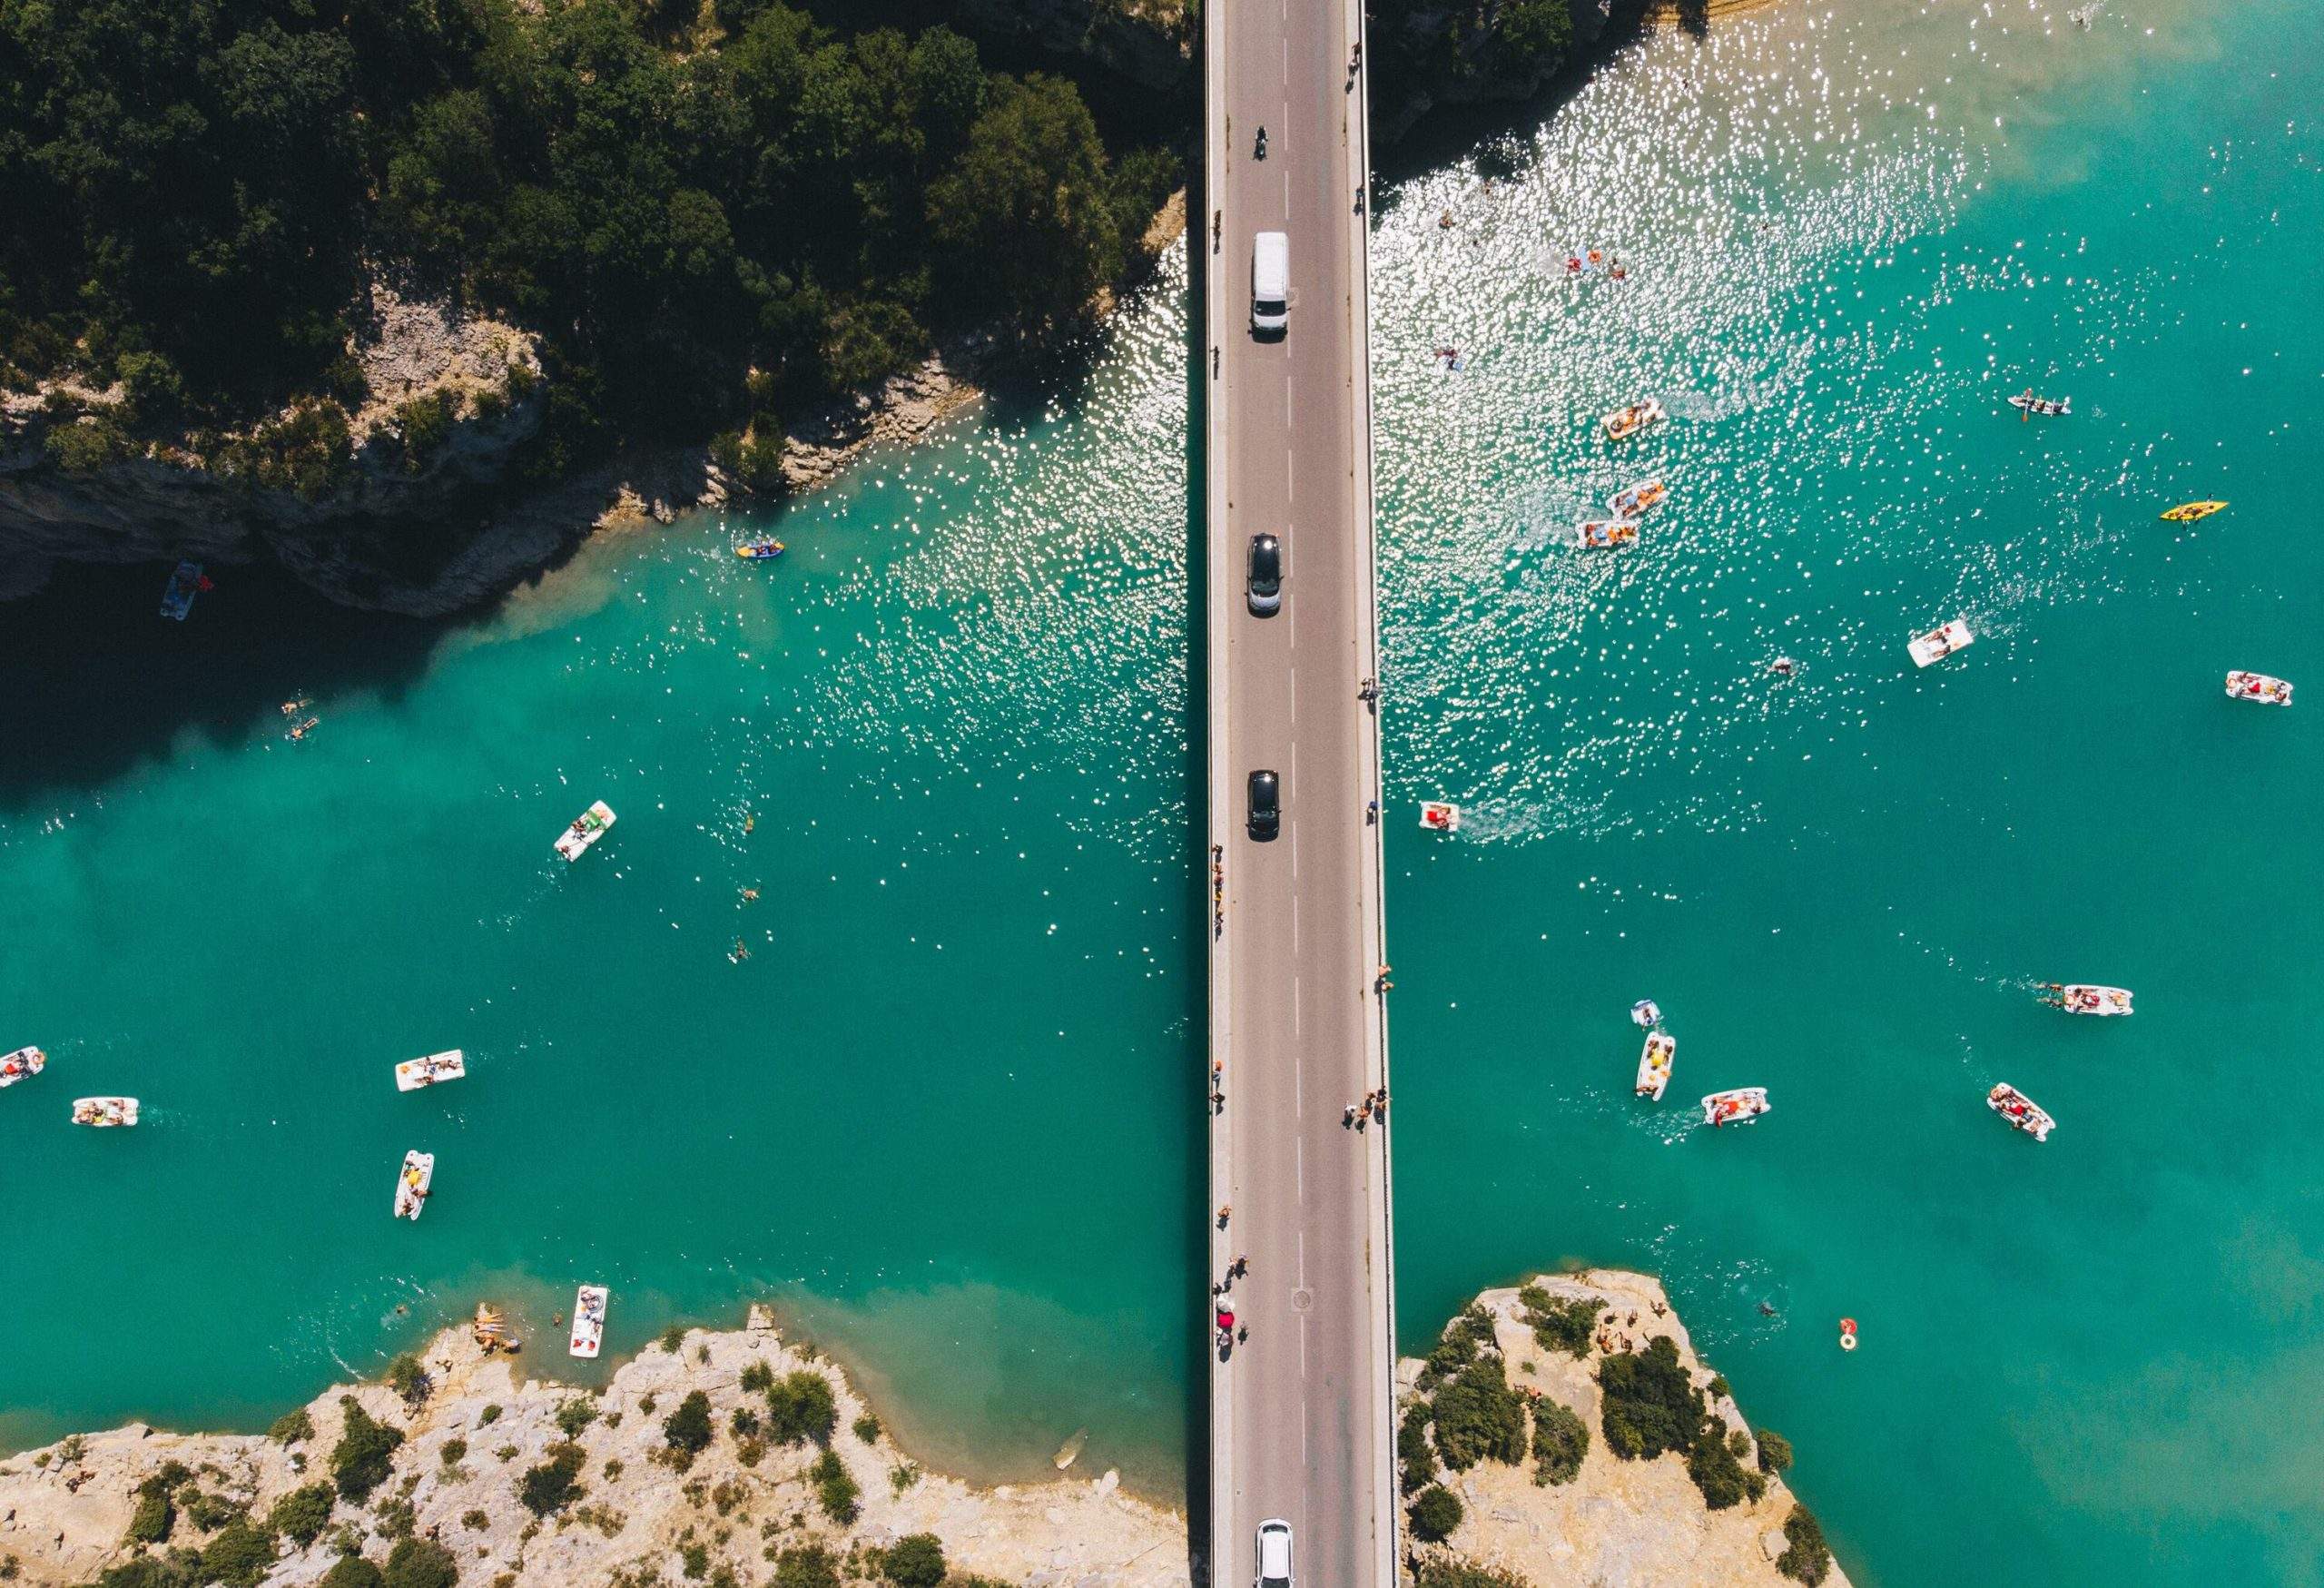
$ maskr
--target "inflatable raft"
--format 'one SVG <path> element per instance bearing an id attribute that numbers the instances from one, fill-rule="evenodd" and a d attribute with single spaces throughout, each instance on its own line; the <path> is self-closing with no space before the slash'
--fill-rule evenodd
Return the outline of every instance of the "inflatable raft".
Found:
<path id="1" fill-rule="evenodd" d="M 2159 516 L 2163 521 L 2188 522 L 2200 520 L 2223 509 L 2230 504 L 2222 500 L 2206 500 L 2185 503 L 2164 511 Z"/>
<path id="2" fill-rule="evenodd" d="M 596 802 L 562 833 L 556 843 L 556 852 L 569 861 L 576 860 L 596 842 L 616 821 L 615 814 L 604 801 Z"/>
<path id="3" fill-rule="evenodd" d="M 2053 984 L 2055 1006 L 2070 1013 L 2100 1017 L 2129 1015 L 2132 1012 L 2132 995 L 2128 990 L 2093 984 Z"/>
<path id="4" fill-rule="evenodd" d="M 407 1152 L 398 1177 L 393 1205 L 394 1217 L 418 1220 L 430 1192 L 435 1157 L 414 1149 Z"/>
<path id="5" fill-rule="evenodd" d="M 1457 832 L 1461 824 L 1461 811 L 1456 804 L 1440 801 L 1427 801 L 1422 804 L 1420 812 L 1420 825 L 1429 830 L 1442 832 Z"/>
<path id="6" fill-rule="evenodd" d="M 1584 521 L 1576 527 L 1577 546 L 1582 549 L 1605 548 L 1633 544 L 1637 541 L 1639 528 L 1636 522 L 1629 519 Z"/>
<path id="7" fill-rule="evenodd" d="M 1963 620 L 1955 619 L 1914 638 L 1908 644 L 1908 651 L 1917 666 L 1925 667 L 1971 645 L 1974 637 Z"/>
<path id="8" fill-rule="evenodd" d="M 1601 423 L 1608 438 L 1616 440 L 1625 439 L 1667 418 L 1667 413 L 1659 400 L 1651 398 L 1605 416 Z"/>
<path id="9" fill-rule="evenodd" d="M 577 1358 L 593 1359 L 598 1356 L 601 1347 L 609 1292 L 606 1287 L 584 1284 L 576 1288 L 568 1354 Z"/>
<path id="10" fill-rule="evenodd" d="M 96 1128 L 133 1127 L 138 1123 L 140 1104 L 138 1099 L 128 1097 L 94 1097 L 75 1100 L 73 1105 L 72 1119 L 74 1123 Z"/>
<path id="11" fill-rule="evenodd" d="M 419 1090 L 440 1081 L 463 1078 L 466 1072 L 464 1050 L 454 1050 L 397 1063 L 394 1070 L 398 1090 L 407 1092 Z"/>
<path id="12" fill-rule="evenodd" d="M 1675 1051 L 1675 1038 L 1656 1031 L 1649 1034 L 1645 1041 L 1636 1076 L 1635 1093 L 1659 1101 L 1670 1080 Z"/>
<path id="13" fill-rule="evenodd" d="M 19 1081 L 42 1072 L 46 1063 L 46 1054 L 37 1046 L 27 1046 L 0 1057 L 0 1090 L 14 1085 Z"/>
<path id="14" fill-rule="evenodd" d="M 2288 706 L 2292 701 L 2293 686 L 2286 681 L 2269 676 L 2240 670 L 2230 672 L 2226 676 L 2225 693 L 2232 698 Z"/>
<path id="15" fill-rule="evenodd" d="M 1988 1107 L 2014 1129 L 2031 1135 L 2038 1141 L 2044 1141 L 2054 1126 L 2054 1119 L 2023 1094 L 2006 1083 L 1998 1083 L 1988 1092 Z"/>
<path id="16" fill-rule="evenodd" d="M 1762 1086 L 1730 1090 L 1710 1094 L 1700 1100 L 1706 1122 L 1715 1128 L 1731 1122 L 1750 1122 L 1769 1110 L 1767 1089 Z"/>

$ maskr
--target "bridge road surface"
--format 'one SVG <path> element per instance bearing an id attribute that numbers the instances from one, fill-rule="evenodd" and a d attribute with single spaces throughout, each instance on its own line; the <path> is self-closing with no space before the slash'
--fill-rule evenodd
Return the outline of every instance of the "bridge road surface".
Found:
<path id="1" fill-rule="evenodd" d="M 1211 247 L 1205 323 L 1211 345 L 1206 491 L 1211 701 L 1211 830 L 1224 865 L 1225 912 L 1212 948 L 1212 1055 L 1224 1063 L 1225 1111 L 1213 1119 L 1213 1200 L 1233 1211 L 1212 1233 L 1215 1281 L 1237 1253 L 1250 1265 L 1223 1301 L 1250 1334 L 1222 1359 L 1214 1348 L 1211 1588 L 1252 1584 L 1257 1523 L 1276 1516 L 1293 1524 L 1299 1588 L 1393 1588 L 1396 1494 L 1392 1463 L 1393 1356 L 1385 1127 L 1347 1129 L 1344 1110 L 1385 1082 L 1378 835 L 1365 807 L 1379 796 L 1377 722 L 1358 686 L 1375 674 L 1365 216 L 1355 204 L 1368 169 L 1364 84 L 1349 67 L 1361 25 L 1360 0 L 1212 0 L 1205 26 L 1208 199 L 1221 222 L 1214 238 L 1197 217 L 1192 244 Z M 1260 341 L 1249 329 L 1253 237 L 1264 230 L 1289 234 L 1289 332 Z M 1261 531 L 1283 538 L 1285 600 L 1275 617 L 1253 617 L 1245 604 L 1247 545 Z M 1256 843 L 1245 830 L 1247 773 L 1264 767 L 1282 775 L 1284 821 L 1278 840 Z M 1270 137 L 1265 161 L 1253 153 L 1260 125 Z"/>

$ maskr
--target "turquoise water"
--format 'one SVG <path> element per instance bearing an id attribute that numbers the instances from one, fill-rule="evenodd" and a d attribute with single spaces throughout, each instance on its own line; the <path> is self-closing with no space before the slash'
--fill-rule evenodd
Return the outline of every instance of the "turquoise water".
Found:
<path id="1" fill-rule="evenodd" d="M 1749 1412 L 1798 1442 L 1797 1489 L 1826 1518 L 1859 1583 L 2317 1583 L 2324 1528 L 2309 1491 L 2324 1454 L 2324 1226 L 2299 1070 L 2314 1036 L 2320 849 L 2305 816 L 2324 758 L 2311 716 L 2223 700 L 2228 668 L 2324 676 L 2311 468 L 2323 414 L 2324 29 L 2312 7 L 2114 4 L 2087 34 L 2024 5 L 1781 11 L 1626 56 L 1514 149 L 1413 179 L 1384 211 L 1375 265 L 1389 666 L 1400 1299 L 1415 1335 L 1483 1282 L 1558 1257 L 1655 1269 Z M 1586 558 L 1542 538 L 1620 485 L 1653 475 L 1673 488 L 1635 553 Z M 1638 997 L 1656 997 L 1679 1041 L 1673 1089 L 1659 1109 L 1630 1098 Z M 2132 1020 L 2074 1021 L 2037 1004 L 2035 983 L 2081 979 L 2133 988 Z M 1700 1129 L 1692 1099 L 1743 1083 L 1770 1087 L 1775 1112 L 1749 1130 Z M 1621 450 L 1591 435 L 1589 420 L 1651 391 L 1672 422 Z M 2005 1079 L 2058 1118 L 2043 1147 L 2002 1129 L 1982 1095 Z M 1965 655 L 1917 673 L 1905 639 L 1959 614 L 1981 637 Z M 1574 243 L 1611 248 L 1630 277 L 1571 284 L 1539 261 Z M 2024 424 L 2002 399 L 2025 388 L 2073 398 L 2073 418 Z M 1456 840 L 1419 832 L 1413 802 L 1440 793 L 1465 809 Z M 2229 512 L 2191 527 L 2155 515 L 2188 498 L 2229 498 Z M 1465 372 L 1438 373 L 1430 350 L 1462 347 Z M 1859 1320 L 1862 1349 L 1835 1348 L 1840 1317 Z"/>
<path id="2" fill-rule="evenodd" d="M 2321 760 L 2309 716 L 2223 701 L 2231 666 L 2322 687 L 2306 465 L 2324 404 L 2320 29 L 2295 5 L 2108 0 L 2093 28 L 1995 3 L 1774 12 L 1624 53 L 1541 128 L 1384 192 L 1375 248 L 1402 1320 L 1415 1341 L 1474 1288 L 1563 1258 L 1655 1268 L 1750 1413 L 1798 1444 L 1797 1482 L 1863 1584 L 2318 1583 L 2324 1540 L 2309 1481 L 2324 1457 L 2324 1237 L 2299 1091 L 2321 856 L 2299 818 Z M 492 1295 L 543 1336 L 534 1368 L 566 1367 L 547 1320 L 584 1277 L 615 1286 L 611 1352 L 767 1290 L 862 1368 L 923 1455 L 997 1476 L 1029 1472 L 1083 1425 L 1091 1461 L 1178 1493 L 1191 1417 L 1187 1284 L 1197 1271 L 1200 891 L 1187 755 L 1184 301 L 1169 277 L 1109 331 L 1088 388 L 999 406 L 782 517 L 789 557 L 741 566 L 712 520 L 605 540 L 490 619 L 434 630 L 320 614 L 232 572 L 181 633 L 148 618 L 159 573 L 70 577 L 17 623 L 0 793 L 0 893 L 23 922 L 0 958 L 0 1046 L 44 1042 L 51 1072 L 0 1097 L 0 1267 L 11 1302 L 0 1444 L 130 1416 L 249 1425 Z M 1640 476 L 1673 487 L 1635 552 L 1581 560 L 1551 533 Z M 1680 1042 L 1669 1100 L 1635 1103 L 1630 1001 L 1657 997 Z M 2035 982 L 2077 978 L 2133 987 L 2132 1021 L 2070 1021 L 2034 1002 Z M 386 1217 L 393 1164 L 409 1145 L 438 1153 L 438 1197 L 417 1226 Z M 1694 1129 L 1691 1098 L 1764 1083 L 1776 1112 L 1747 1132 Z M 65 1129 L 66 1100 L 118 1088 L 147 1101 L 135 1133 Z M 2004 1131 L 1980 1101 L 2005 1079 L 2059 1117 L 2045 1147 Z M 549 855 L 556 828 L 601 794 L 622 820 L 577 866 Z M 459 1044 L 469 1080 L 399 1097 L 392 1060 Z M 1982 636 L 1965 656 L 1915 673 L 1905 637 L 1958 614 Z M 1617 452 L 1590 422 L 1645 391 L 1673 420 Z M 2073 419 L 2023 425 L 2001 400 L 2024 386 L 2075 398 Z M 1566 281 L 1564 252 L 1599 243 L 1626 261 L 1627 281 Z M 302 690 L 324 719 L 312 743 L 283 744 L 272 703 Z M 1455 840 L 1419 833 L 1412 804 L 1441 791 L 1467 813 Z M 2154 515 L 2197 496 L 2234 507 L 2191 528 Z"/>

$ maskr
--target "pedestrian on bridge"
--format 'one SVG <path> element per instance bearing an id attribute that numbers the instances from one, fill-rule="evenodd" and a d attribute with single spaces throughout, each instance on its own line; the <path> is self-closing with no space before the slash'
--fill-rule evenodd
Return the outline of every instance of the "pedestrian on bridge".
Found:
<path id="1" fill-rule="evenodd" d="M 1350 1103 L 1344 1106 L 1344 1127 L 1352 1127 L 1355 1122 L 1357 1116 L 1357 1108 L 1355 1104 Z"/>

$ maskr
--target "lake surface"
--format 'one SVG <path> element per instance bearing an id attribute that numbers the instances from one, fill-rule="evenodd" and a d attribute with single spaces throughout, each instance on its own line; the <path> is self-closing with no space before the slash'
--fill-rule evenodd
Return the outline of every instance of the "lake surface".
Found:
<path id="1" fill-rule="evenodd" d="M 1389 744 L 1400 1309 L 1413 1344 L 1475 1288 L 1567 1259 L 1654 1269 L 1750 1415 L 1797 1444 L 1797 1481 L 1861 1584 L 2318 1583 L 2324 1536 L 2308 1480 L 2324 1460 L 2324 1225 L 2297 1079 L 2324 914 L 2304 800 L 2324 766 L 2310 716 L 2222 699 L 2230 666 L 2324 681 L 2307 463 L 2324 412 L 2324 27 L 2295 5 L 2108 0 L 2086 32 L 2053 9 L 1994 4 L 1782 8 L 1623 51 L 1544 122 L 1383 187 L 1374 262 Z M 17 608 L 0 777 L 0 893 L 22 926 L 0 954 L 0 1047 L 42 1042 L 51 1070 L 0 1097 L 0 1270 L 11 1300 L 0 1445 L 129 1417 L 250 1426 L 491 1296 L 527 1322 L 534 1371 L 568 1370 L 548 1321 L 584 1278 L 615 1287 L 609 1354 L 767 1293 L 853 1364 L 925 1457 L 992 1477 L 1029 1475 L 1085 1425 L 1088 1465 L 1180 1493 L 1199 1360 L 1185 1323 L 1200 1258 L 1201 865 L 1187 755 L 1184 273 L 1173 269 L 1110 330 L 1086 385 L 983 411 L 778 518 L 790 554 L 769 567 L 731 557 L 740 518 L 606 538 L 490 618 L 432 629 L 319 612 L 256 572 L 227 569 L 182 630 L 151 618 L 158 570 L 78 574 Z M 1561 538 L 1618 487 L 1655 476 L 1672 488 L 1634 550 L 1581 557 Z M 1633 1100 L 1631 1000 L 1652 995 L 1679 1042 L 1663 1105 Z M 2129 985 L 2133 1019 L 2073 1021 L 2037 1003 L 2041 981 Z M 387 1218 L 395 1161 L 414 1145 L 438 1153 L 438 1195 L 416 1226 Z M 1695 1096 L 1766 1084 L 1775 1112 L 1747 1131 L 1699 1129 Z M 1981 1100 L 2006 1079 L 2059 1118 L 2046 1146 L 2003 1129 Z M 71 1097 L 122 1090 L 146 1100 L 134 1133 L 67 1129 Z M 468 1080 L 399 1096 L 393 1060 L 459 1045 Z M 548 843 L 595 797 L 621 820 L 572 867 Z M 1904 640 L 1960 615 L 1977 645 L 1924 673 Z M 1652 393 L 1671 421 L 1617 449 L 1596 416 Z M 1413 806 L 1440 793 L 1465 809 L 1457 837 L 1420 833 Z M 2075 411 L 2024 424 L 2003 399 L 2030 386 Z M 304 693 L 322 725 L 292 745 L 275 703 Z M 2233 506 L 2191 527 L 2155 515 L 2194 497 Z M 1594 245 L 1627 274 L 1566 274 Z"/>

